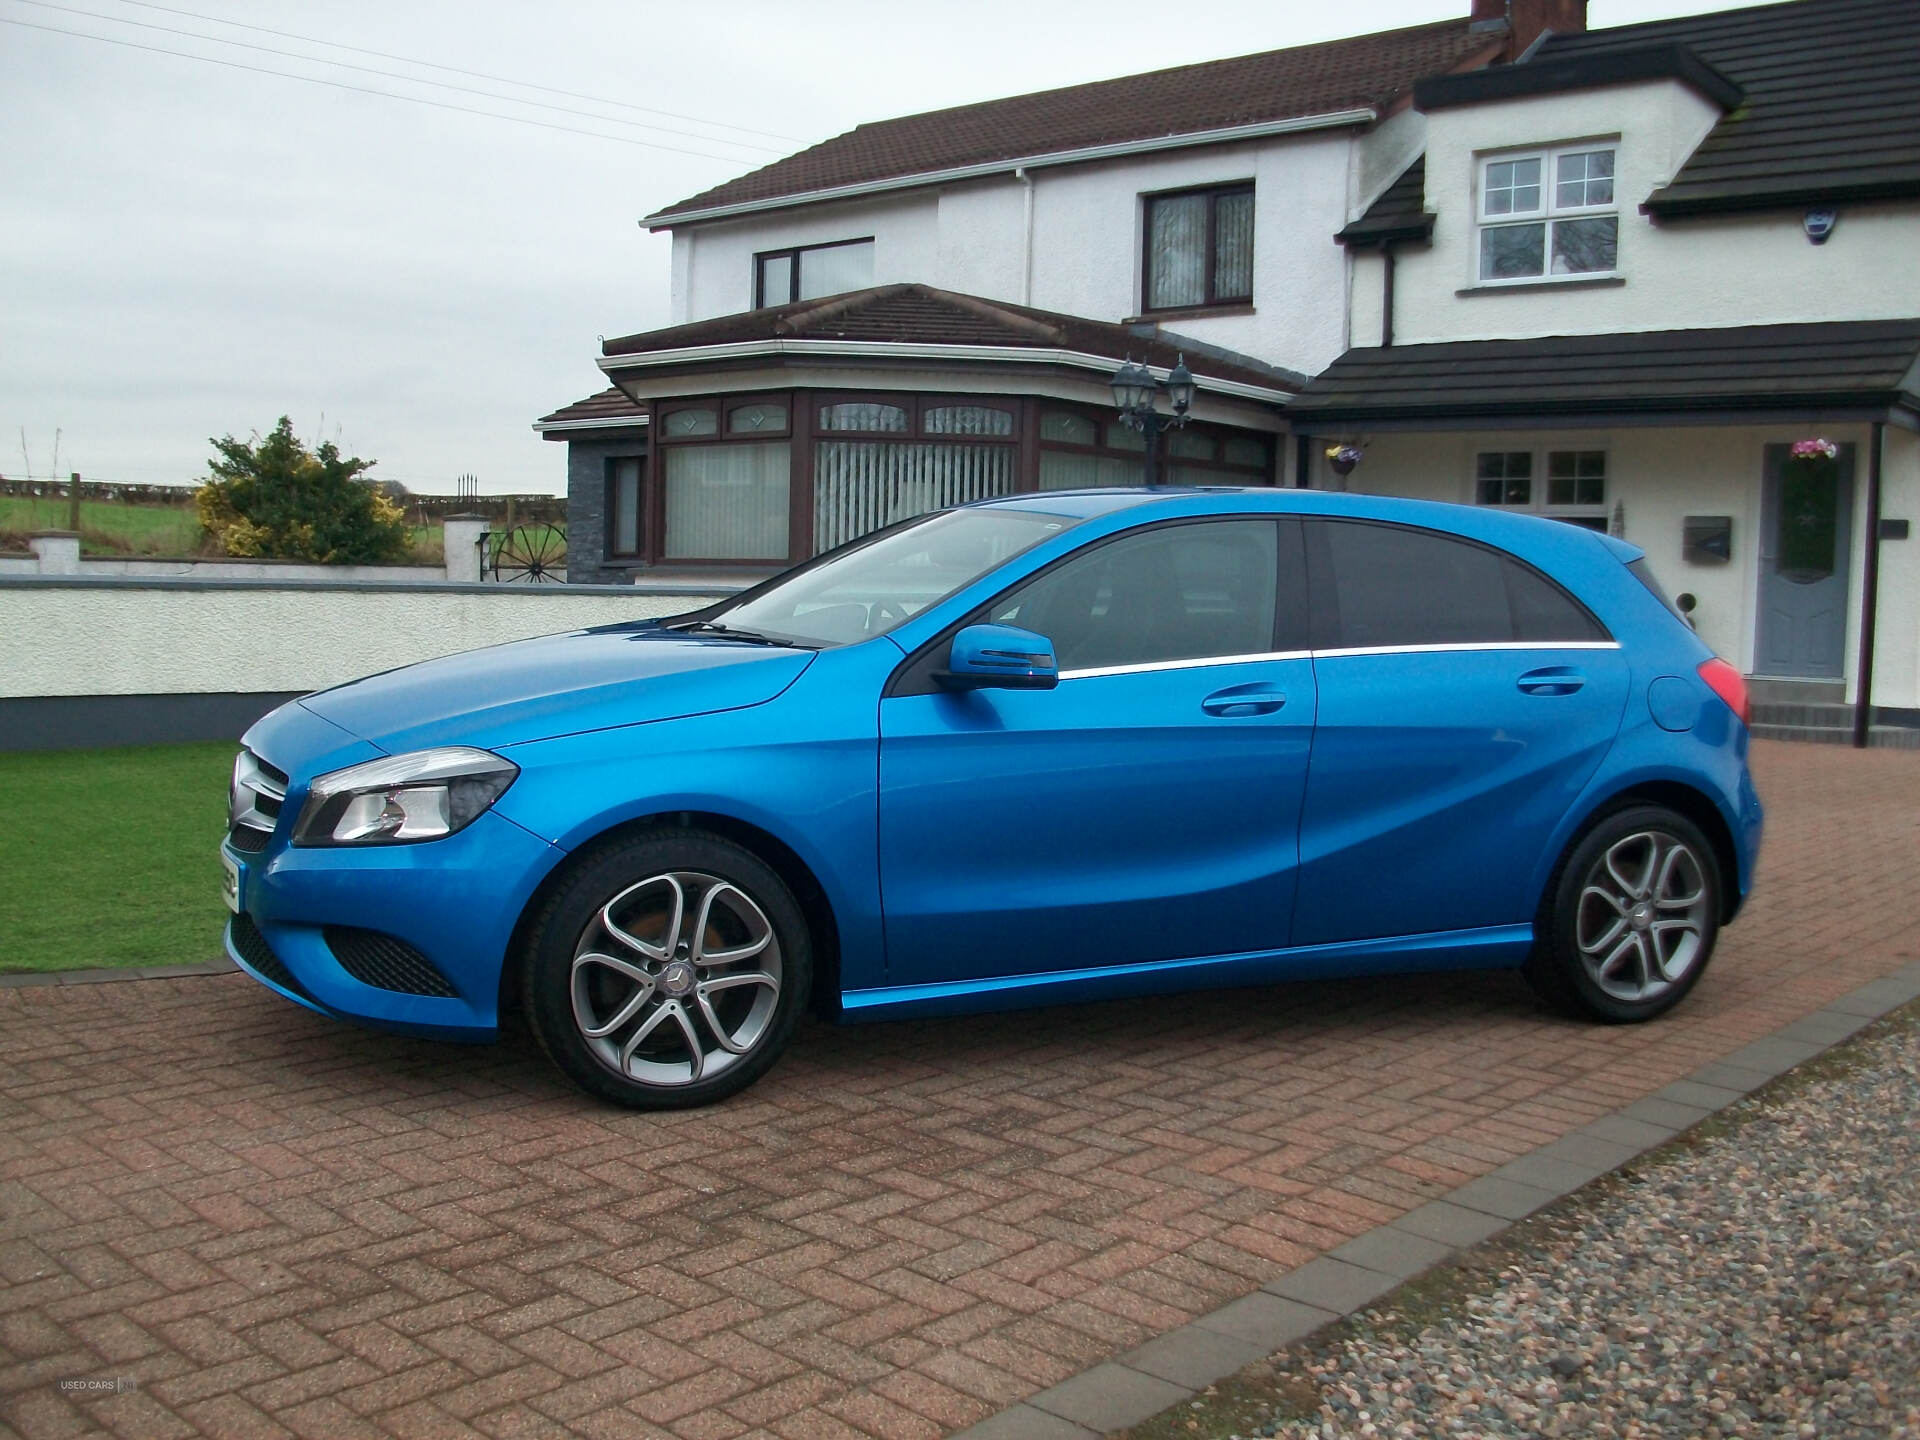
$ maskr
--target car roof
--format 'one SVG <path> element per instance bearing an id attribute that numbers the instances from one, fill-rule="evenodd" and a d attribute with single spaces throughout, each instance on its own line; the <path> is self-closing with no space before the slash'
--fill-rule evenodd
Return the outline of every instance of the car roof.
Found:
<path id="1" fill-rule="evenodd" d="M 1124 515 L 1128 524 L 1163 516 L 1168 519 L 1255 510 L 1268 513 L 1354 518 L 1435 528 L 1523 552 L 1589 552 L 1597 546 L 1624 562 L 1639 557 L 1641 550 L 1619 539 L 1552 519 L 1486 507 L 1349 492 L 1271 487 L 1209 487 L 1138 487 L 1030 492 L 973 502 L 975 506 L 1057 515 L 1083 521 Z"/>

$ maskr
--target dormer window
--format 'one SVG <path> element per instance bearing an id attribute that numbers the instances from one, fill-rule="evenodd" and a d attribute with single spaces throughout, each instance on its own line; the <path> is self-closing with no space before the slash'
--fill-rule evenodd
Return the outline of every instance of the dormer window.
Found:
<path id="1" fill-rule="evenodd" d="M 763 252 L 755 256 L 755 309 L 867 288 L 873 284 L 874 242 L 871 236 L 860 239 Z"/>
<path id="2" fill-rule="evenodd" d="M 1617 263 L 1618 215 L 1615 197 L 1615 148 L 1587 145 L 1483 158 L 1481 162 L 1477 276 L 1481 284 L 1613 274 Z"/>

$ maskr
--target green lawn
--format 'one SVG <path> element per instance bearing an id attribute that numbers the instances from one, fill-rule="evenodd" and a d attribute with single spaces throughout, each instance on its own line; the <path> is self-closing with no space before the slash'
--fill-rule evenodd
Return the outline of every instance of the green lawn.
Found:
<path id="1" fill-rule="evenodd" d="M 221 865 L 218 857 L 235 743 L 218 742 L 99 750 L 0 754 L 0 972 L 202 962 L 222 955 Z"/>

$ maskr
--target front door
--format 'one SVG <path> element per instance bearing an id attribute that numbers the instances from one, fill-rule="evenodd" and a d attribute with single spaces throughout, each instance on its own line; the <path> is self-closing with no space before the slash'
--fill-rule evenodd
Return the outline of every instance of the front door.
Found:
<path id="1" fill-rule="evenodd" d="M 1801 678 L 1836 679 L 1843 675 L 1847 607 L 1854 445 L 1842 444 L 1835 464 L 1822 466 L 1789 465 L 1789 446 L 1769 445 L 1765 448 L 1755 670 L 1762 675 Z"/>
<path id="2" fill-rule="evenodd" d="M 907 986 L 1278 949 L 1287 943 L 1294 892 L 1298 820 L 1316 714 L 1313 664 L 1304 651 L 1304 581 L 1298 522 L 1266 518 L 1176 523 L 1125 536 L 1074 556 L 990 605 L 982 618 L 1032 629 L 1053 640 L 1062 676 L 1054 691 L 984 690 L 956 693 L 914 683 L 882 700 L 879 830 L 889 983 Z"/>

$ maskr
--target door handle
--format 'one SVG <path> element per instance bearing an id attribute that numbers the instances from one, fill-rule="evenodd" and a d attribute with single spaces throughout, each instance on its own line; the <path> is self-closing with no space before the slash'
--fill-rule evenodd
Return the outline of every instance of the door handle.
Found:
<path id="1" fill-rule="evenodd" d="M 1516 683 L 1523 693 L 1540 696 L 1561 696 L 1573 694 L 1584 686 L 1586 678 L 1580 670 L 1572 667 L 1543 667 L 1523 674 Z"/>
<path id="2" fill-rule="evenodd" d="M 1277 687 L 1271 684 L 1253 683 L 1226 688 L 1209 695 L 1200 704 L 1206 714 L 1221 718 L 1241 718 L 1275 713 L 1285 705 L 1287 696 Z"/>

